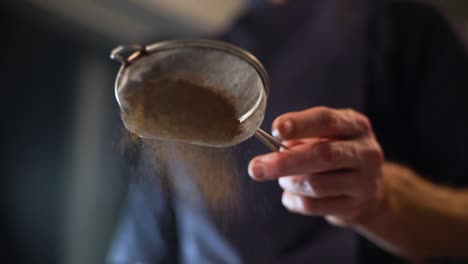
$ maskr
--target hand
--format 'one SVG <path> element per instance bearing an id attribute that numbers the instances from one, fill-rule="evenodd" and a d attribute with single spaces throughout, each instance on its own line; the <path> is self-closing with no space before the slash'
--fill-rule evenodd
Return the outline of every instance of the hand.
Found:
<path id="1" fill-rule="evenodd" d="M 275 153 L 271 153 L 256 157 L 249 163 L 249 173 L 253 179 L 259 181 L 278 180 L 283 192 L 282 203 L 290 211 L 306 215 L 316 215 L 325 216 L 328 221 L 334 224 L 343 225 L 356 224 L 362 217 L 366 217 L 372 209 L 378 203 L 380 188 L 380 181 L 384 156 L 380 146 L 376 139 L 369 121 L 366 116 L 350 109 L 333 109 L 325 107 L 315 107 L 304 111 L 288 113 L 277 118 L 273 124 L 273 135 L 281 139 L 288 149 Z"/>

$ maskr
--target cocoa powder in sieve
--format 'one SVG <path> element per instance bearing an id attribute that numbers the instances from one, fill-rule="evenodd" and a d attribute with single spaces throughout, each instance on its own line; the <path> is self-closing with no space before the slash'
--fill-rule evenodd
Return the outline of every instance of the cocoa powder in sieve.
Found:
<path id="1" fill-rule="evenodd" d="M 227 145 L 240 133 L 240 125 L 235 107 L 229 98 L 212 87 L 202 86 L 187 80 L 177 79 L 160 79 L 158 80 L 148 80 L 125 94 L 121 95 L 121 104 L 126 105 L 126 110 L 122 115 L 127 129 L 143 137 L 148 138 L 198 143 L 210 145 Z"/>

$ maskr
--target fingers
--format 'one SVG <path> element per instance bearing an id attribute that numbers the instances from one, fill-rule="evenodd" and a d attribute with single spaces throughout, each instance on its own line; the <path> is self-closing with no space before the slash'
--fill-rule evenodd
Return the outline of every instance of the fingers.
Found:
<path id="1" fill-rule="evenodd" d="M 384 160 L 383 152 L 373 133 L 371 125 L 367 117 L 353 110 L 347 109 L 333 109 L 325 107 L 316 107 L 304 111 L 287 113 L 277 118 L 273 123 L 273 136 L 280 138 L 288 148 L 278 153 L 271 153 L 254 158 L 249 165 L 249 173 L 253 179 L 260 181 L 279 179 L 279 184 L 284 191 L 282 201 L 285 207 L 290 211 L 306 215 L 316 215 L 325 216 L 331 223 L 351 223 L 375 201 L 378 195 L 380 186 L 379 181 L 382 172 L 381 168 Z"/>
<path id="2" fill-rule="evenodd" d="M 333 141 L 323 140 L 321 141 L 312 141 L 297 145 L 283 152 L 270 153 L 254 158 L 249 165 L 249 173 L 253 179 L 260 181 L 269 180 L 273 180 L 283 176 L 293 175 L 307 173 L 312 174 L 343 169 L 353 169 L 358 168 L 361 164 L 357 143 L 353 141 Z"/>
<path id="3" fill-rule="evenodd" d="M 340 172 L 320 174 L 302 175 L 283 177 L 279 179 L 279 185 L 286 191 L 294 194 L 312 198 L 324 198 L 340 196 L 347 196 L 355 198 L 365 199 L 374 196 L 377 190 L 377 179 L 373 179 L 371 176 L 365 177 L 357 174 L 357 171 L 346 171 L 344 172 Z"/>
<path id="4" fill-rule="evenodd" d="M 324 107 L 315 107 L 303 111 L 287 113 L 277 118 L 273 123 L 273 135 L 284 140 L 299 139 L 309 137 L 315 137 L 341 139 L 347 139 L 359 136 L 361 134 L 371 131 L 371 126 L 369 120 L 363 115 L 353 110 L 347 109 L 335 109 Z"/>
<path id="5" fill-rule="evenodd" d="M 306 215 L 328 215 L 343 216 L 347 218 L 353 216 L 357 212 L 360 204 L 355 202 L 357 200 L 344 196 L 316 199 L 308 197 L 298 195 L 285 191 L 282 197 L 282 202 L 285 207 L 290 211 L 301 214 Z"/>

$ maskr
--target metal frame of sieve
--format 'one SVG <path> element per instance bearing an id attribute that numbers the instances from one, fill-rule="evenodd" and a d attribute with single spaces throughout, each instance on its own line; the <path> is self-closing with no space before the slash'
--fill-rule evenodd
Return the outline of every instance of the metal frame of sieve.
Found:
<path id="1" fill-rule="evenodd" d="M 263 83 L 263 93 L 264 91 L 267 97 L 269 93 L 270 82 L 267 71 L 260 61 L 252 54 L 236 46 L 221 41 L 202 39 L 195 39 L 191 40 L 170 40 L 144 46 L 136 44 L 123 46 L 123 45 L 117 47 L 111 51 L 110 58 L 123 63 L 118 73 L 115 84 L 116 99 L 120 104 L 117 92 L 120 78 L 125 68 L 131 64 L 131 63 L 148 54 L 156 52 L 180 48 L 203 48 L 223 51 L 238 57 L 253 67 L 260 77 Z M 264 131 L 260 127 L 255 133 L 256 137 L 269 148 L 273 151 L 279 151 L 280 148 L 287 149 L 281 142 Z M 260 103 L 259 99 L 254 106 L 239 119 L 241 123 L 253 113 Z"/>

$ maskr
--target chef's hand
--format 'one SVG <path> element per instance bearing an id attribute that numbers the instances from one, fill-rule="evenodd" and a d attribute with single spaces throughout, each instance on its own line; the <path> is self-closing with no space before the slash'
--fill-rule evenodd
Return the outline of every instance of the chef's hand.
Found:
<path id="1" fill-rule="evenodd" d="M 384 154 L 374 135 L 371 124 L 366 116 L 353 110 L 347 109 L 335 109 L 324 107 L 315 107 L 304 111 L 288 113 L 277 118 L 273 124 L 273 135 L 281 139 L 288 149 L 280 152 L 267 154 L 255 157 L 249 164 L 249 173 L 253 179 L 259 181 L 278 180 L 283 190 L 282 203 L 289 210 L 298 214 L 324 216 L 329 222 L 339 225 L 350 225 L 358 223 L 361 218 L 366 217 L 378 203 Z"/>

